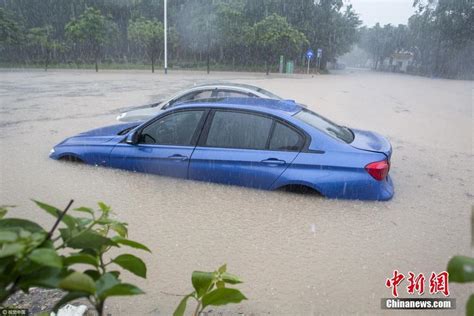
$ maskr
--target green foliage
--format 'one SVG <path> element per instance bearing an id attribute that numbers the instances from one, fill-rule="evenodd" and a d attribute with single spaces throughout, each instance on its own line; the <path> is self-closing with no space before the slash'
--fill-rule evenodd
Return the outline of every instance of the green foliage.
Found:
<path id="1" fill-rule="evenodd" d="M 46 25 L 48 26 L 31 28 L 28 32 L 26 36 L 28 48 L 32 50 L 32 55 L 39 56 L 44 61 L 45 69 L 46 71 L 50 62 L 56 54 L 64 52 L 68 48 L 65 44 L 53 38 L 53 29 L 51 25 Z"/>
<path id="2" fill-rule="evenodd" d="M 300 32 L 287 23 L 286 19 L 275 14 L 272 14 L 263 20 L 255 24 L 248 32 L 248 41 L 263 57 L 267 64 L 267 75 L 269 71 L 270 63 L 276 61 L 279 55 L 294 56 L 301 52 L 304 46 L 307 46 L 309 43 L 304 34 Z"/>
<path id="3" fill-rule="evenodd" d="M 108 17 L 104 17 L 99 10 L 91 7 L 86 9 L 79 19 L 72 19 L 65 27 L 66 36 L 76 43 L 82 44 L 85 49 L 90 51 L 90 52 L 94 58 L 96 65 L 96 71 L 98 71 L 98 61 L 100 57 L 102 46 L 108 43 L 111 43 L 117 32 L 117 25 Z"/>
<path id="4" fill-rule="evenodd" d="M 449 274 L 449 279 L 451 282 L 462 283 L 467 283 L 474 282 L 474 258 L 463 256 L 453 256 L 448 263 L 447 271 Z M 466 307 L 466 316 L 474 315 L 474 294 L 471 294 L 467 302 Z"/>
<path id="5" fill-rule="evenodd" d="M 365 28 L 361 29 L 362 37 L 360 45 L 365 51 L 371 55 L 374 61 L 374 69 L 377 69 L 379 64 L 381 64 L 385 59 L 390 57 L 394 53 L 406 50 L 407 46 L 407 34 L 408 34 L 406 26 L 402 25 L 395 27 L 389 24 L 381 27 L 378 22 L 375 26 L 369 29 Z"/>
<path id="6" fill-rule="evenodd" d="M 151 20 L 148 20 L 142 17 L 140 17 L 130 22 L 128 28 L 128 38 L 140 46 L 144 47 L 147 53 L 151 60 L 152 64 L 152 72 L 154 72 L 154 67 L 156 56 L 160 53 L 163 48 L 163 44 L 164 34 L 163 24 L 155 19 Z"/>
<path id="7" fill-rule="evenodd" d="M 192 298 L 196 300 L 197 304 L 193 315 L 198 316 L 207 306 L 220 306 L 232 303 L 239 303 L 242 301 L 247 299 L 238 289 L 225 287 L 230 284 L 233 285 L 243 283 L 238 276 L 226 272 L 228 266 L 224 265 L 214 272 L 208 272 L 194 271 L 192 274 L 192 284 L 195 291 L 183 297 L 176 309 L 173 315 L 176 316 L 182 316 L 185 312 L 188 299 Z"/>
<path id="8" fill-rule="evenodd" d="M 474 258 L 463 256 L 455 256 L 449 261 L 447 270 L 448 270 L 450 277 L 450 281 L 460 283 L 474 282 Z"/>
<path id="9" fill-rule="evenodd" d="M 225 65 L 230 69 L 254 69 L 265 62 L 275 65 L 279 58 L 263 49 L 265 44 L 256 42 L 252 31 L 257 28 L 267 19 L 277 16 L 285 18 L 288 26 L 304 35 L 308 42 L 297 49 L 287 49 L 285 42 L 279 44 L 278 50 L 283 51 L 286 59 L 294 59 L 297 67 L 301 65 L 302 55 L 308 46 L 315 50 L 319 48 L 323 50 L 321 65 L 323 71 L 328 61 L 334 61 L 343 54 L 347 53 L 360 38 L 360 46 L 369 53 L 376 64 L 397 52 L 406 51 L 414 55 L 410 71 L 421 75 L 466 78 L 472 78 L 474 71 L 474 60 L 471 55 L 474 48 L 474 12 L 471 0 L 414 0 L 416 12 L 405 26 L 377 25 L 371 28 L 363 28 L 358 32 L 361 21 L 352 6 L 340 0 L 298 0 L 296 4 L 281 0 L 181 0 L 168 2 L 168 54 L 170 66 L 204 65 Z M 9 64 L 54 63 L 65 65 L 85 65 L 93 59 L 98 69 L 97 62 L 104 59 L 115 65 L 139 64 L 152 59 L 152 71 L 156 60 L 160 59 L 163 41 L 160 29 L 163 22 L 163 1 L 122 1 L 118 4 L 113 1 L 76 1 L 51 0 L 41 1 L 7 1 L 0 9 L 0 62 Z M 61 49 L 61 43 L 66 39 L 71 40 L 70 49 Z"/>
<path id="10" fill-rule="evenodd" d="M 283 0 L 184 0 L 168 2 L 168 55 L 170 67 L 177 65 L 224 65 L 230 69 L 255 69 L 269 59 L 273 65 L 278 59 L 272 59 L 265 53 L 253 48 L 248 36 L 249 28 L 274 14 L 286 18 L 288 25 L 304 34 L 313 49 L 323 48 L 323 58 L 330 60 L 346 52 L 357 39 L 356 28 L 360 22 L 353 10 L 347 6 L 344 12 L 341 0 L 299 0 L 297 5 Z M 122 1 L 118 4 L 111 1 L 93 1 L 95 9 L 80 1 L 48 0 L 50 1 L 32 1 L 26 6 L 24 1 L 8 1 L 4 6 L 16 16 L 23 17 L 28 29 L 49 25 L 53 27 L 53 39 L 61 42 L 65 37 L 74 42 L 69 51 L 55 55 L 55 60 L 62 64 L 86 64 L 91 55 L 96 60 L 103 57 L 116 64 L 129 62 L 139 64 L 152 58 L 160 60 L 162 38 L 151 36 L 156 40 L 151 40 L 147 34 L 161 34 L 156 31 L 163 22 L 163 1 Z M 8 48 L 0 57 L 0 61 L 12 63 L 26 63 L 37 60 L 37 52 L 7 44 Z M 297 65 L 303 53 L 303 47 L 291 56 L 285 57 L 294 59 Z M 109 40 L 112 33 L 117 35 L 113 41 Z M 135 29 L 141 36 L 133 36 Z M 54 10 L 54 16 L 47 13 Z M 109 34 L 108 30 L 117 30 Z"/>
<path id="11" fill-rule="evenodd" d="M 396 27 L 389 25 L 382 27 L 378 24 L 369 29 L 364 29 L 362 33 L 361 47 L 373 56 L 376 68 L 379 62 L 396 52 L 407 51 L 413 54 L 412 71 L 423 75 L 449 77 L 473 78 L 474 68 L 474 60 L 471 55 L 474 48 L 474 10 L 472 10 L 472 1 L 466 0 L 455 0 L 423 1 L 415 0 L 414 4 L 419 10 L 410 18 L 407 26 L 403 25 Z"/>
<path id="12" fill-rule="evenodd" d="M 53 206 L 38 201 L 34 201 L 36 205 L 57 219 L 49 233 L 36 223 L 28 220 L 12 218 L 4 218 L 8 207 L 0 207 L 0 304 L 20 289 L 26 293 L 32 287 L 58 288 L 68 292 L 55 307 L 56 310 L 63 305 L 72 300 L 79 298 L 86 298 L 94 305 L 100 315 L 103 311 L 104 302 L 108 297 L 136 295 L 144 293 L 138 287 L 121 281 L 120 272 L 114 269 L 119 267 L 141 277 L 146 279 L 146 265 L 139 257 L 129 254 L 120 254 L 107 261 L 109 250 L 126 246 L 151 252 L 148 248 L 140 243 L 128 239 L 127 224 L 111 218 L 111 210 L 109 206 L 99 202 L 99 210 L 84 207 L 76 208 L 77 215 L 66 214 L 72 202 L 63 212 Z M 87 270 L 78 272 L 75 268 L 78 264 L 86 266 Z M 59 234 L 55 230 L 62 223 Z"/>
<path id="13" fill-rule="evenodd" d="M 320 0 L 318 4 L 311 11 L 311 18 L 304 26 L 305 32 L 313 48 L 320 48 L 323 50 L 321 62 L 321 69 L 325 70 L 328 61 L 334 61 L 337 57 L 350 51 L 353 45 L 358 40 L 357 33 L 357 28 L 361 23 L 357 15 L 354 11 L 351 5 L 346 6 L 343 12 L 343 2 L 340 0 Z"/>
<path id="14" fill-rule="evenodd" d="M 23 35 L 22 31 L 22 27 L 17 21 L 12 13 L 4 8 L 0 6 L 0 44 L 18 44 L 22 41 Z"/>

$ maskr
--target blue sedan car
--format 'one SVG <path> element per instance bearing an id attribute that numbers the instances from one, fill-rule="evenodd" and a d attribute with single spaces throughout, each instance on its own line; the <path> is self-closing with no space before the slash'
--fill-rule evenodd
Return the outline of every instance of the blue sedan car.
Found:
<path id="1" fill-rule="evenodd" d="M 337 125 L 293 101 L 251 98 L 228 98 L 193 101 L 176 106 L 141 124 L 131 123 L 117 125 L 96 129 L 68 138 L 53 148 L 50 155 L 53 159 L 83 162 L 89 164 L 188 179 L 244 186 L 270 190 L 285 188 L 303 188 L 313 190 L 326 197 L 334 198 L 374 200 L 389 200 L 393 195 L 394 191 L 389 172 L 392 149 L 390 143 L 382 136 L 373 132 L 351 129 Z"/>

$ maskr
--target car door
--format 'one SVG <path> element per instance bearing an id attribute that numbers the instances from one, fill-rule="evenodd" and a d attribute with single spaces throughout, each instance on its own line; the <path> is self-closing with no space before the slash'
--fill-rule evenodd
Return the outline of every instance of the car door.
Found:
<path id="1" fill-rule="evenodd" d="M 181 178 L 186 178 L 189 161 L 199 134 L 202 128 L 207 112 L 205 109 L 187 109 L 172 112 L 159 117 L 139 130 L 138 143 L 136 144 L 121 143 L 114 147 L 110 155 L 110 166 L 133 171 L 150 173 Z"/>
<path id="2" fill-rule="evenodd" d="M 294 160 L 304 144 L 303 136 L 292 130 L 296 139 L 283 141 L 272 140 L 274 135 L 282 135 L 280 130 L 286 126 L 281 122 L 277 122 L 273 118 L 254 112 L 223 110 L 214 110 L 210 114 L 200 140 L 192 155 L 189 167 L 189 179 L 268 189 L 273 183 Z"/>

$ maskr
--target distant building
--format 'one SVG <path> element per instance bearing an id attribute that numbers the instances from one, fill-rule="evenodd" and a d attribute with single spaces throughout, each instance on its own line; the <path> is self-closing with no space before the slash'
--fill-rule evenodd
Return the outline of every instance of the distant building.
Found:
<path id="1" fill-rule="evenodd" d="M 409 52 L 398 52 L 398 53 L 391 54 L 393 55 L 389 58 L 389 66 L 390 64 L 391 71 L 398 72 L 405 72 L 407 71 L 407 67 L 411 65 L 413 61 L 413 53 Z"/>

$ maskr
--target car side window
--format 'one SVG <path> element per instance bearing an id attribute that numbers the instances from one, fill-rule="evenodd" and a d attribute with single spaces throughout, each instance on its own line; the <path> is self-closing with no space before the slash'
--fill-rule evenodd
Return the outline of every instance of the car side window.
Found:
<path id="1" fill-rule="evenodd" d="M 212 90 L 202 90 L 204 91 L 200 91 L 196 92 L 196 91 L 188 93 L 180 97 L 169 102 L 169 104 L 162 109 L 165 109 L 170 108 L 179 103 L 183 102 L 196 100 L 200 99 L 211 98 L 212 96 Z"/>
<path id="2" fill-rule="evenodd" d="M 175 103 L 181 102 L 190 101 L 207 98 L 210 98 L 212 95 L 212 90 L 203 90 L 205 91 L 194 92 L 187 94 L 175 100 Z"/>
<path id="3" fill-rule="evenodd" d="M 272 119 L 259 115 L 241 112 L 221 111 L 216 111 L 204 146 L 213 147 L 251 149 L 258 149 L 265 150 L 272 124 Z"/>
<path id="4" fill-rule="evenodd" d="M 284 151 L 300 151 L 304 143 L 304 140 L 302 136 L 292 128 L 278 122 L 277 121 L 269 144 L 269 150 Z"/>
<path id="5" fill-rule="evenodd" d="M 192 140 L 200 121 L 204 113 L 204 110 L 193 110 L 189 111 L 183 111 L 170 114 L 157 120 L 143 129 L 140 136 L 140 143 L 147 144 L 170 145 L 175 145 L 188 146 L 192 145 Z"/>
<path id="6" fill-rule="evenodd" d="M 217 97 L 251 97 L 254 96 L 248 93 L 236 91 L 226 90 L 219 90 L 217 94 Z"/>

